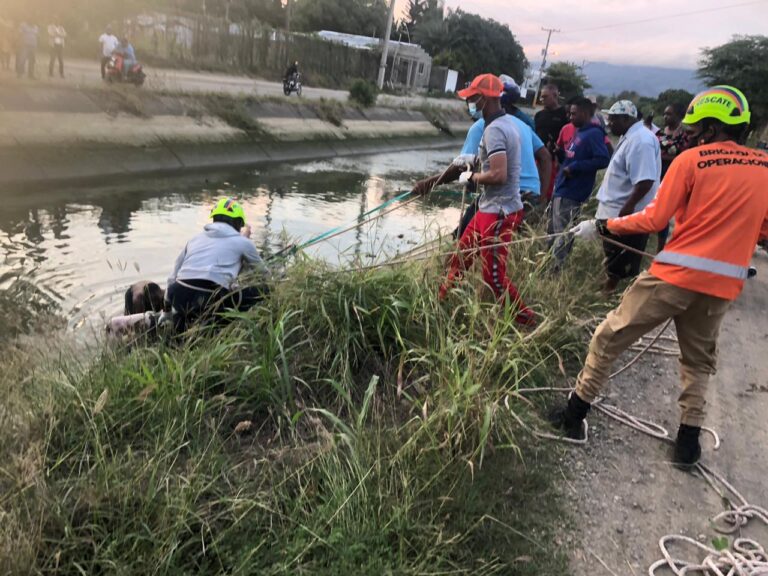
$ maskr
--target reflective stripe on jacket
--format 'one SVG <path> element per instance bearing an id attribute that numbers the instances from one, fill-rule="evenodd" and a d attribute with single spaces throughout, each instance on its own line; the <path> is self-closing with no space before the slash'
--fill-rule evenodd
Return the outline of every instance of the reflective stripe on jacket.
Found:
<path id="1" fill-rule="evenodd" d="M 663 181 L 655 200 L 642 211 L 623 218 L 610 219 L 607 224 L 609 231 L 617 235 L 655 232 L 663 229 L 671 218 L 675 218 L 674 232 L 664 251 L 657 255 L 650 269 L 651 274 L 676 286 L 730 300 L 735 299 L 742 290 L 748 266 L 758 240 L 768 238 L 768 154 L 729 141 L 709 144 L 686 150 L 673 161 Z"/>

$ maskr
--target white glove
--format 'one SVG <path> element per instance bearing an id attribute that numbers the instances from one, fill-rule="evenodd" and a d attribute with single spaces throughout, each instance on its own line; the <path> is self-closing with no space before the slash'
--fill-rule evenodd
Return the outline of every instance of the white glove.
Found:
<path id="1" fill-rule="evenodd" d="M 568 231 L 577 238 L 585 240 L 597 240 L 599 236 L 595 219 L 583 221 Z"/>
<path id="2" fill-rule="evenodd" d="M 168 324 L 172 323 L 172 313 L 162 311 L 157 320 L 157 326 L 161 328 L 165 327 Z"/>
<path id="3" fill-rule="evenodd" d="M 471 170 L 467 170 L 460 175 L 459 179 L 459 183 L 465 185 L 469 182 L 473 173 Z"/>
<path id="4" fill-rule="evenodd" d="M 452 162 L 453 166 L 464 168 L 467 164 L 474 165 L 476 161 L 476 156 L 472 154 L 461 154 L 455 158 Z"/>

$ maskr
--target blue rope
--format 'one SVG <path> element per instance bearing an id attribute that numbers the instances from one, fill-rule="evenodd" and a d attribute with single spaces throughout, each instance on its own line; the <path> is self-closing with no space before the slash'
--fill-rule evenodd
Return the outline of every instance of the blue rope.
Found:
<path id="1" fill-rule="evenodd" d="M 351 225 L 349 224 L 342 224 L 308 240 L 301 244 L 287 247 L 275 254 L 269 259 L 280 257 L 289 257 L 297 252 L 317 243 Z M 404 200 L 414 192 L 408 191 L 394 197 L 364 213 L 357 217 L 357 220 L 361 220 L 397 202 Z M 452 195 L 458 194 L 453 190 L 432 191 L 433 195 L 437 193 Z"/>
<path id="2" fill-rule="evenodd" d="M 304 249 L 307 247 L 319 242 L 326 238 L 350 225 L 351 224 L 342 224 L 319 235 L 310 239 L 299 245 L 294 247 L 293 252 Z M 363 219 L 383 209 L 396 202 L 403 200 L 412 194 L 412 190 L 399 195 L 398 195 L 366 212 L 357 217 L 358 220 Z"/>

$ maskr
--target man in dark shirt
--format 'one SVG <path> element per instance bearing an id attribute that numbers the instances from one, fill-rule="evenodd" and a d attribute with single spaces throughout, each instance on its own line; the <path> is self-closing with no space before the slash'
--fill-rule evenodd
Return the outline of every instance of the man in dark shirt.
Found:
<path id="1" fill-rule="evenodd" d="M 551 179 L 550 189 L 546 191 L 547 197 L 551 199 L 552 191 L 558 167 L 555 152 L 556 143 L 561 130 L 569 121 L 568 113 L 565 107 L 559 104 L 559 91 L 557 86 L 553 84 L 547 84 L 542 88 L 541 95 L 541 101 L 544 107 L 543 109 L 536 113 L 534 118 L 536 133 L 544 143 L 552 155 L 553 161 L 553 176 Z"/>

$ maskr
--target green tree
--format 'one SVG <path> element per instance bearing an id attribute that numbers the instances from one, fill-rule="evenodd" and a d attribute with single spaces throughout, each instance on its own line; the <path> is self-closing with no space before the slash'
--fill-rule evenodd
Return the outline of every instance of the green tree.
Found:
<path id="1" fill-rule="evenodd" d="M 546 76 L 543 83 L 553 83 L 558 86 L 560 94 L 567 100 L 576 96 L 582 96 L 585 90 L 591 87 L 581 69 L 577 64 L 569 62 L 555 62 L 546 69 Z"/>
<path id="2" fill-rule="evenodd" d="M 448 66 L 462 72 L 469 79 L 481 73 L 508 74 L 520 81 L 528 64 L 522 48 L 508 27 L 494 20 L 457 10 L 449 12 L 445 19 L 441 21 L 433 19 L 423 24 L 417 32 L 416 41 L 433 56 L 435 64 Z"/>
<path id="3" fill-rule="evenodd" d="M 329 30 L 344 33 L 380 37 L 386 27 L 387 5 L 384 0 L 294 0 L 293 13 L 293 22 L 296 29 L 300 31 L 309 32 L 324 30 Z"/>
<path id="4" fill-rule="evenodd" d="M 657 98 L 658 106 L 657 111 L 662 112 L 668 105 L 679 104 L 686 106 L 692 101 L 694 95 L 683 89 L 669 89 L 660 93 Z"/>
<path id="5" fill-rule="evenodd" d="M 629 100 L 636 103 L 640 97 L 636 91 L 632 90 L 624 90 L 611 97 L 611 102 L 615 102 L 619 100 Z"/>
<path id="6" fill-rule="evenodd" d="M 702 58 L 699 64 L 698 74 L 710 84 L 725 84 L 735 86 L 745 93 L 752 110 L 752 125 L 758 127 L 768 122 L 768 36 L 758 35 L 737 35 L 729 42 L 718 47 L 704 49 Z"/>
<path id="7" fill-rule="evenodd" d="M 407 5 L 406 16 L 402 22 L 406 24 L 410 34 L 414 36 L 418 35 L 422 27 L 431 25 L 444 21 L 444 4 L 443 0 L 409 0 Z"/>

